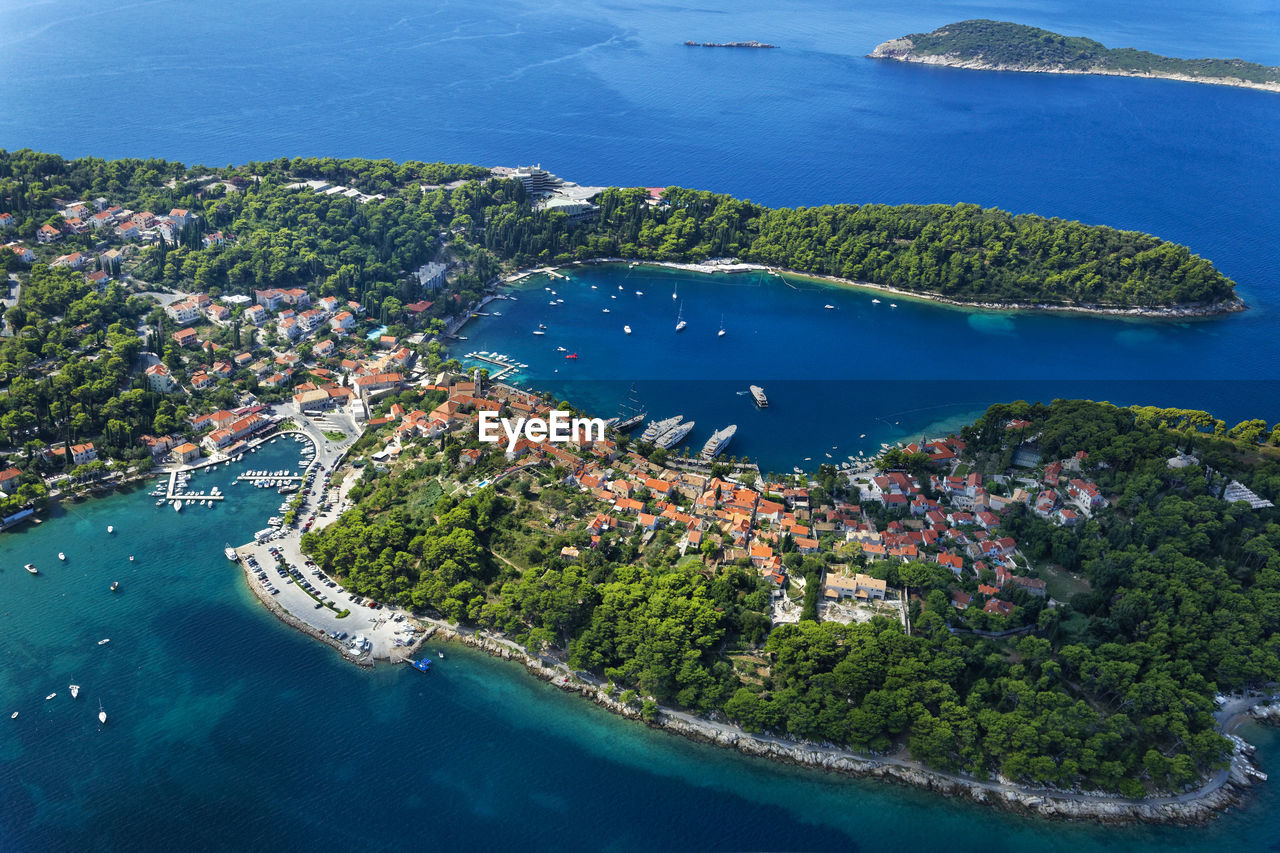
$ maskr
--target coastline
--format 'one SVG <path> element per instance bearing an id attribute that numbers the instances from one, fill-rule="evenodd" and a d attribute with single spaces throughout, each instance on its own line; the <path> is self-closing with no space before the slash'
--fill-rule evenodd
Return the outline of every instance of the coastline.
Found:
<path id="1" fill-rule="evenodd" d="M 987 62 L 979 59 L 962 59 L 947 55 L 916 55 L 910 51 L 915 46 L 909 39 L 901 38 L 887 41 L 877 46 L 866 58 L 884 59 L 908 63 L 974 70 L 1003 71 L 1052 74 L 1108 76 L 1171 80 L 1175 81 L 1235 87 L 1280 94 L 1280 83 L 1260 83 L 1236 78 L 1204 77 L 1166 72 L 1147 72 L 1106 69 L 1069 69 L 1051 66 L 1021 66 Z"/>
<path id="2" fill-rule="evenodd" d="M 768 272 L 778 276 L 792 276 L 823 284 L 884 294 L 963 309 L 996 312 L 1037 312 L 1066 313 L 1154 320 L 1208 318 L 1247 311 L 1250 307 L 1237 296 L 1227 302 L 1208 304 L 1190 304 L 1157 308 L 1139 307 L 1121 307 L 1093 304 L 1058 305 L 1051 303 L 996 302 L 963 300 L 925 291 L 909 291 L 886 285 L 753 263 L 718 264 L 706 263 L 689 263 L 618 258 L 600 258 L 574 262 L 558 267 L 540 267 L 516 271 L 499 282 L 504 285 L 511 284 L 531 275 L 579 266 L 609 264 L 632 264 L 708 274 L 721 273 Z"/>
<path id="3" fill-rule="evenodd" d="M 712 745 L 734 749 L 744 755 L 859 777 L 883 780 L 1037 817 L 1065 820 L 1083 820 L 1114 825 L 1138 823 L 1196 825 L 1215 819 L 1220 813 L 1245 801 L 1252 787 L 1267 778 L 1250 760 L 1255 748 L 1231 732 L 1248 718 L 1270 721 L 1280 719 L 1280 704 L 1257 703 L 1231 715 L 1221 729 L 1235 745 L 1228 767 L 1217 772 L 1196 790 L 1182 794 L 1134 800 L 1103 792 L 1078 792 L 1028 788 L 1004 780 L 988 781 L 935 770 L 896 755 L 868 756 L 835 746 L 749 733 L 733 725 L 660 706 L 648 725 L 665 732 Z M 520 645 L 480 630 L 466 629 L 433 619 L 424 619 L 436 639 L 456 641 L 499 658 L 523 664 L 528 673 L 563 690 L 573 692 L 618 715 L 633 720 L 643 720 L 640 708 L 620 702 L 597 681 L 586 679 L 563 663 L 530 653 Z"/>

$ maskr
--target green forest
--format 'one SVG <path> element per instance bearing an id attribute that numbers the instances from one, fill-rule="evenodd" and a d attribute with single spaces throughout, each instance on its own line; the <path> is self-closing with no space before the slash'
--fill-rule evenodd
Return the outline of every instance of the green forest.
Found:
<path id="1" fill-rule="evenodd" d="M 1213 491 L 1227 474 L 1268 495 L 1280 494 L 1280 467 L 1274 450 L 1224 433 L 1205 412 L 1125 408 L 1083 401 L 997 405 L 964 431 L 967 464 L 984 473 L 1004 471 L 1018 445 L 1037 447 L 1048 459 L 1086 451 L 1105 493 L 1119 495 L 1116 505 L 1076 528 L 1052 528 L 1015 511 L 1000 528 L 1022 538 L 1031 552 L 1083 574 L 1089 587 L 1053 609 L 1016 591 L 1013 602 L 1033 615 L 1033 635 L 998 640 L 952 634 L 948 591 L 956 579 L 936 563 L 907 563 L 891 570 L 914 593 L 911 635 L 887 616 L 861 624 L 820 623 L 811 617 L 770 629 L 767 587 L 747 561 L 707 565 L 678 557 L 671 531 L 642 548 L 638 534 L 609 535 L 592 549 L 581 524 L 554 530 L 547 520 L 591 517 L 590 498 L 546 479 L 536 493 L 522 480 L 459 499 L 442 497 L 438 480 L 457 444 L 421 444 L 410 467 L 382 474 L 368 466 L 352 494 L 358 505 L 327 529 L 304 536 L 304 549 L 355 592 L 501 632 L 535 649 L 560 648 L 573 666 L 606 678 L 651 714 L 659 702 L 700 712 L 717 711 L 751 731 L 781 734 L 877 753 L 905 745 L 911 756 L 941 770 L 1005 777 L 1029 784 L 1114 791 L 1130 796 L 1187 789 L 1223 763 L 1230 752 L 1213 719 L 1215 693 L 1270 685 L 1280 673 L 1280 514 L 1222 502 Z M 786 565 L 816 580 L 824 565 L 783 541 Z M 1171 469 L 1166 460 L 1179 452 L 1194 453 L 1199 463 Z M 564 545 L 578 545 L 582 557 L 570 561 L 559 556 Z M 1032 424 L 1012 434 L 1004 425 L 1015 417 Z M 763 669 L 741 665 L 744 657 L 763 662 Z"/>
<path id="2" fill-rule="evenodd" d="M 1164 56 L 1132 48 L 1109 48 L 1089 38 L 1066 36 L 1036 27 L 983 19 L 977 19 L 948 24 L 926 34 L 913 34 L 906 36 L 914 45 L 910 54 L 922 56 L 945 56 L 963 60 L 976 60 L 995 65 L 1087 71 L 1106 71 L 1186 75 L 1191 77 L 1237 79 L 1257 83 L 1280 83 L 1280 67 L 1268 66 L 1236 59 L 1199 58 L 1183 59 Z"/>
<path id="3" fill-rule="evenodd" d="M 504 269 L 605 257 L 689 262 L 725 256 L 820 275 L 841 277 L 969 302 L 1148 307 L 1234 303 L 1234 283 L 1189 249 L 1146 234 L 971 205 L 834 205 L 774 210 L 721 194 L 671 187 L 657 203 L 642 189 L 607 188 L 598 198 L 599 217 L 577 224 L 562 213 L 539 210 L 515 180 L 499 181 L 473 166 L 354 160 L 284 159 L 219 171 L 245 184 L 234 193 L 202 176 L 206 168 L 155 161 L 62 160 L 54 155 L 0 151 L 0 198 L 14 199 L 20 237 L 59 217 L 51 208 L 53 199 L 106 193 L 113 202 L 164 212 L 174 205 L 196 212 L 209 227 L 227 230 L 235 237 L 224 245 L 201 247 L 199 230 L 149 249 L 136 276 L 179 289 L 245 293 L 255 288 L 305 286 L 315 294 L 354 299 L 385 322 L 416 296 L 407 272 L 444 252 L 457 263 L 452 287 L 466 302 Z M 289 187 L 307 177 L 345 181 L 389 197 L 366 202 Z"/>

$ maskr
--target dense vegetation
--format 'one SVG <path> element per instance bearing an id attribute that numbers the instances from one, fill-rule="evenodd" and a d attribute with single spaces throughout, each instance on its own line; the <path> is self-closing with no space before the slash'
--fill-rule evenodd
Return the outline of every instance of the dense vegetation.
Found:
<path id="1" fill-rule="evenodd" d="M 978 60 L 986 64 L 1038 69 L 1173 74 L 1202 78 L 1236 79 L 1257 83 L 1280 83 L 1280 68 L 1234 59 L 1197 58 L 1179 59 L 1130 48 L 1110 49 L 1092 39 L 1065 36 L 1042 29 L 1013 23 L 979 19 L 949 24 L 926 34 L 913 34 L 906 37 L 914 44 L 910 54 L 925 56 L 944 56 L 961 60 Z"/>
<path id="2" fill-rule="evenodd" d="M 574 667 L 597 672 L 631 697 L 724 714 L 746 728 L 882 751 L 904 742 L 913 757 L 940 769 L 1006 777 L 1030 784 L 1115 790 L 1131 796 L 1192 786 L 1229 753 L 1213 721 L 1214 693 L 1271 685 L 1280 671 L 1280 513 L 1224 503 L 1215 494 L 1226 476 L 1242 480 L 1266 496 L 1280 497 L 1280 464 L 1246 432 L 1250 421 L 1229 432 L 1203 412 L 1113 406 L 1079 401 L 994 406 L 963 434 L 969 446 L 966 463 L 987 474 L 1005 470 L 1019 442 L 1053 459 L 1088 451 L 1092 476 L 1119 501 L 1077 528 L 1060 528 L 1016 511 L 1001 524 L 1024 540 L 1038 563 L 1077 569 L 1088 588 L 1054 608 L 1016 591 L 1014 622 L 1029 612 L 1033 635 L 997 640 L 952 634 L 948 590 L 957 579 L 934 563 L 873 563 L 868 570 L 913 588 L 913 634 L 889 618 L 847 625 L 805 619 L 768 630 L 768 590 L 745 561 L 711 567 L 676 556 L 670 531 L 642 549 L 638 534 L 609 535 L 594 549 L 576 520 L 592 513 L 590 497 L 547 482 L 535 496 L 524 483 L 502 496 L 488 488 L 458 502 L 439 495 L 450 447 L 422 446 L 425 462 L 390 475 L 368 469 L 353 493 L 359 505 L 328 529 L 305 536 L 304 547 L 355 591 L 502 631 L 536 649 L 559 647 Z M 822 563 L 788 550 L 785 561 L 795 574 L 818 580 Z M 1181 451 L 1194 452 L 1200 463 L 1171 469 L 1166 460 Z M 581 546 L 576 562 L 558 556 L 563 545 Z M 1032 425 L 1013 434 L 1004 425 L 1013 417 Z"/>
<path id="3" fill-rule="evenodd" d="M 385 322 L 418 296 L 407 272 L 442 254 L 457 263 L 453 285 L 463 302 L 477 294 L 502 268 L 609 256 L 690 262 L 728 256 L 810 273 L 848 278 L 965 301 L 1152 306 L 1222 303 L 1234 298 L 1233 282 L 1186 248 L 1145 234 L 968 205 L 837 205 L 776 210 L 713 193 L 670 187 L 658 205 L 641 189 L 607 189 L 599 198 L 598 220 L 572 224 L 563 213 L 537 211 L 516 181 L 482 180 L 488 173 L 475 167 L 304 159 L 252 163 L 230 171 L 251 183 L 234 193 L 177 165 L 156 161 L 64 161 L 53 156 L 23 151 L 0 154 L 0 197 L 22 198 L 19 234 L 26 235 L 57 215 L 47 208 L 53 198 L 108 192 L 114 201 L 163 211 L 174 205 L 196 211 L 209 225 L 235 234 L 226 245 L 201 248 L 197 235 L 149 250 L 136 276 L 176 287 L 242 293 L 262 287 L 307 286 L 316 294 L 354 299 Z M 365 202 L 288 187 L 302 176 L 348 181 L 391 197 Z M 165 186 L 163 177 L 176 174 L 184 176 Z"/>

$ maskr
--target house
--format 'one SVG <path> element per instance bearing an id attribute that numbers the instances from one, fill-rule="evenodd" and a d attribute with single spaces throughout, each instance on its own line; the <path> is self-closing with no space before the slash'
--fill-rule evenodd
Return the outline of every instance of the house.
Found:
<path id="1" fill-rule="evenodd" d="M 1090 482 L 1076 478 L 1070 480 L 1067 489 L 1069 495 L 1079 504 L 1090 509 L 1100 507 L 1106 503 L 1105 499 L 1096 485 Z"/>
<path id="2" fill-rule="evenodd" d="M 964 611 L 970 606 L 972 599 L 971 595 L 963 591 L 957 590 L 953 590 L 951 594 L 951 606 L 958 610 Z"/>
<path id="3" fill-rule="evenodd" d="M 216 379 L 212 376 L 205 372 L 201 371 L 191 376 L 190 383 L 193 388 L 199 390 L 216 384 Z"/>
<path id="4" fill-rule="evenodd" d="M 77 465 L 82 465 L 97 459 L 96 451 L 92 442 L 87 443 L 79 444 L 71 446 L 72 462 Z"/>
<path id="5" fill-rule="evenodd" d="M 1004 616 L 1009 616 L 1013 612 L 1014 606 L 1011 602 L 996 598 L 991 598 L 984 607 L 983 611 L 989 614 L 996 614 Z"/>
<path id="6" fill-rule="evenodd" d="M 878 600 L 884 600 L 887 590 L 887 582 L 881 579 L 877 579 L 865 574 L 855 574 L 856 596 L 861 599 Z"/>
<path id="7" fill-rule="evenodd" d="M 348 332 L 355 326 L 355 317 L 348 311 L 342 311 L 333 317 L 330 321 L 331 328 L 340 334 Z"/>
<path id="8" fill-rule="evenodd" d="M 171 337 L 180 347 L 190 347 L 198 344 L 198 335 L 195 329 L 189 328 L 184 328 L 172 334 Z"/>
<path id="9" fill-rule="evenodd" d="M 151 390 L 161 393 L 168 393 L 176 389 L 177 385 L 167 367 L 162 363 L 158 363 L 146 369 L 147 382 Z"/>
<path id="10" fill-rule="evenodd" d="M 138 239 L 140 235 L 140 230 L 135 222 L 131 220 L 117 225 L 114 230 L 114 233 L 117 238 L 125 240 Z"/>
<path id="11" fill-rule="evenodd" d="M 857 582 L 855 578 L 851 578 L 846 575 L 828 573 L 823 588 L 823 595 L 826 599 L 838 601 L 855 598 L 857 593 Z"/>
<path id="12" fill-rule="evenodd" d="M 186 442 L 174 448 L 172 452 L 172 456 L 175 461 L 184 464 L 188 463 L 200 457 L 200 450 L 198 446 L 190 442 Z"/>
<path id="13" fill-rule="evenodd" d="M 75 270 L 79 270 L 83 269 L 88 260 L 87 256 L 79 252 L 69 253 L 71 254 L 62 255 L 53 261 L 52 266 L 59 267 L 66 267 Z"/>
<path id="14" fill-rule="evenodd" d="M 335 348 L 333 341 L 326 339 L 315 344 L 312 351 L 315 357 L 324 358 L 332 355 Z"/>
<path id="15" fill-rule="evenodd" d="M 204 308 L 205 316 L 212 322 L 226 322 L 230 317 L 230 310 L 225 306 L 214 303 L 212 303 Z"/>
<path id="16" fill-rule="evenodd" d="M 233 371 L 231 364 L 225 361 L 221 360 L 215 362 L 209 370 L 210 374 L 222 379 L 230 378 Z"/>
<path id="17" fill-rule="evenodd" d="M 267 310 L 260 305 L 253 305 L 246 309 L 243 314 L 244 319 L 256 326 L 262 326 L 267 320 L 269 316 Z"/>
<path id="18" fill-rule="evenodd" d="M 183 209 L 174 208 L 170 212 L 167 218 L 173 222 L 179 229 L 183 228 L 193 218 L 187 209 Z"/>
<path id="19" fill-rule="evenodd" d="M 1010 579 L 1014 585 L 1025 590 L 1029 594 L 1041 598 L 1045 598 L 1047 594 L 1047 587 L 1046 583 L 1043 579 L 1018 576 L 1014 576 Z"/>
<path id="20" fill-rule="evenodd" d="M 284 301 L 284 295 L 282 291 L 277 289 L 270 289 L 266 290 L 255 290 L 255 298 L 256 304 L 271 312 L 276 311 Z"/>
<path id="21" fill-rule="evenodd" d="M 201 309 L 196 301 L 189 298 L 175 302 L 165 307 L 165 314 L 179 324 L 186 325 L 198 321 L 201 317 Z"/>
<path id="22" fill-rule="evenodd" d="M 54 242 L 62 238 L 62 234 L 60 230 L 50 225 L 46 224 L 40 227 L 37 232 L 37 239 L 39 243 L 46 244 Z"/>
<path id="23" fill-rule="evenodd" d="M 30 248 L 17 244 L 11 244 L 7 247 L 22 261 L 26 263 L 30 263 L 34 262 L 36 256 Z"/>
<path id="24" fill-rule="evenodd" d="M 0 229 L 6 229 L 15 226 L 15 218 L 9 213 L 5 212 L 0 214 Z"/>
<path id="25" fill-rule="evenodd" d="M 357 378 L 354 383 L 355 388 L 360 397 L 364 398 L 382 390 L 399 387 L 403 380 L 403 374 L 397 373 L 381 373 Z"/>
<path id="26" fill-rule="evenodd" d="M 205 248 L 223 245 L 225 241 L 224 234 L 220 231 L 216 231 L 205 235 L 202 239 L 202 243 Z"/>
<path id="27" fill-rule="evenodd" d="M 253 355 L 248 352 L 243 352 L 233 357 L 233 361 L 236 367 L 244 367 L 253 361 Z"/>
<path id="28" fill-rule="evenodd" d="M 114 218 L 112 214 L 103 210 L 91 216 L 88 221 L 90 227 L 95 231 L 109 226 L 114 222 Z"/>
<path id="29" fill-rule="evenodd" d="M 280 320 L 277 324 L 277 330 L 278 334 L 287 339 L 292 341 L 300 337 L 302 331 L 298 324 L 296 319 L 292 317 L 288 317 Z"/>

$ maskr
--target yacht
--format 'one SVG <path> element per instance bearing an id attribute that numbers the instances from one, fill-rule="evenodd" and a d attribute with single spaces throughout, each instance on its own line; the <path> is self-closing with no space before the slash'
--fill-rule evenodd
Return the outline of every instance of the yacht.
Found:
<path id="1" fill-rule="evenodd" d="M 769 404 L 763 388 L 756 385 L 750 385 L 749 389 L 756 405 L 761 408 L 766 408 Z"/>
<path id="2" fill-rule="evenodd" d="M 78 698 L 79 690 L 79 685 L 71 684 L 69 687 L 71 697 L 74 699 Z"/>
<path id="3" fill-rule="evenodd" d="M 47 701 L 51 700 L 57 696 L 56 692 L 55 692 L 48 694 L 46 697 L 46 701 Z"/>
<path id="4" fill-rule="evenodd" d="M 678 314 L 677 323 L 675 327 L 675 332 L 679 333 L 687 327 L 687 322 L 683 319 L 682 312 L 682 302 Z"/>
<path id="5" fill-rule="evenodd" d="M 109 638 L 104 638 L 100 640 L 96 643 L 100 646 L 102 646 L 107 644 L 111 641 L 110 640 Z"/>
<path id="6" fill-rule="evenodd" d="M 640 440 L 644 442 L 653 442 L 663 434 L 678 425 L 683 419 L 683 415 L 677 415 L 672 417 L 650 423 L 641 435 Z"/>
<path id="7" fill-rule="evenodd" d="M 895 309 L 899 306 L 896 305 L 896 303 L 890 303 L 890 308 Z"/>
<path id="8" fill-rule="evenodd" d="M 717 337 L 722 337 L 727 333 L 724 327 L 723 318 L 722 314 L 721 320 L 720 327 L 717 333 Z"/>
<path id="9" fill-rule="evenodd" d="M 107 715 L 104 709 L 100 699 L 100 708 L 98 713 L 98 717 L 100 724 L 105 724 L 107 721 Z"/>
<path id="10" fill-rule="evenodd" d="M 114 592 L 118 591 L 119 585 L 119 581 L 113 581 L 110 587 L 110 591 Z"/>
<path id="11" fill-rule="evenodd" d="M 183 507 L 183 501 L 179 500 L 174 502 L 174 510 L 179 513 Z"/>
<path id="12" fill-rule="evenodd" d="M 830 304 L 826 304 L 822 307 L 827 310 L 834 310 L 835 306 Z"/>
<path id="13" fill-rule="evenodd" d="M 729 444 L 736 432 L 736 425 L 729 425 L 723 429 L 715 432 L 705 444 L 700 454 L 703 461 L 709 461 L 721 453 Z"/>
<path id="14" fill-rule="evenodd" d="M 637 296 L 643 296 L 643 291 L 637 290 L 635 292 L 636 297 Z"/>
<path id="15" fill-rule="evenodd" d="M 632 334 L 632 330 L 630 326 L 628 325 L 624 325 L 623 329 L 625 334 L 630 335 Z"/>
<path id="16" fill-rule="evenodd" d="M 695 425 L 695 421 L 688 421 L 680 424 L 663 434 L 655 441 L 656 446 L 665 449 L 669 449 L 677 445 L 683 441 L 693 429 Z"/>

